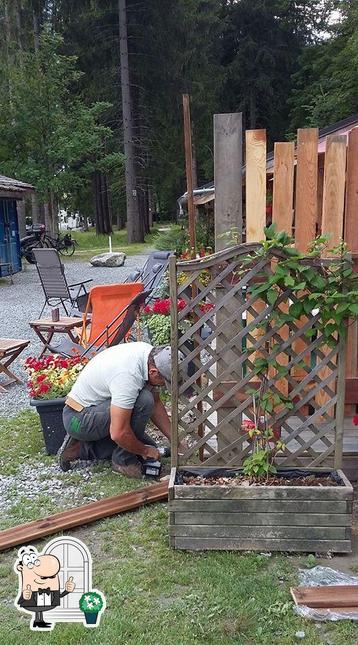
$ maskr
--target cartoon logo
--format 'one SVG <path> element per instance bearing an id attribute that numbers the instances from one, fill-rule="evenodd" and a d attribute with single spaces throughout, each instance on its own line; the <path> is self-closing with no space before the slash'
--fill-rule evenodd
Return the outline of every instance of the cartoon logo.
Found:
<path id="1" fill-rule="evenodd" d="M 33 545 L 21 546 L 18 552 L 18 558 L 13 567 L 19 578 L 19 594 L 14 602 L 16 609 L 33 614 L 30 626 L 32 630 L 48 631 L 52 630 L 56 622 L 81 622 L 87 627 L 95 627 L 99 625 L 101 613 L 105 608 L 105 597 L 97 590 L 92 588 L 92 558 L 86 545 L 76 538 L 66 536 L 50 541 L 40 554 Z"/>

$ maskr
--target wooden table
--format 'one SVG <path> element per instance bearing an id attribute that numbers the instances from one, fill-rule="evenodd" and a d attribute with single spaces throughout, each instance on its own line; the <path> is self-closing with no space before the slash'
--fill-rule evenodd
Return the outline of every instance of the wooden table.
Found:
<path id="1" fill-rule="evenodd" d="M 21 379 L 10 371 L 9 366 L 29 344 L 30 340 L 0 338 L 0 374 L 5 373 L 8 378 L 0 383 L 0 392 L 6 392 L 5 386 L 6 386 L 14 382 L 22 383 Z"/>
<path id="2" fill-rule="evenodd" d="M 45 318 L 29 322 L 30 326 L 35 332 L 40 339 L 44 346 L 40 354 L 40 358 L 47 350 L 50 350 L 50 344 L 54 334 L 66 334 L 74 342 L 78 343 L 78 337 L 73 334 L 74 330 L 79 327 L 82 327 L 83 323 L 82 319 L 77 317 L 67 317 L 63 316 L 56 323 L 50 318 Z M 85 324 L 89 324 L 89 319 Z"/>

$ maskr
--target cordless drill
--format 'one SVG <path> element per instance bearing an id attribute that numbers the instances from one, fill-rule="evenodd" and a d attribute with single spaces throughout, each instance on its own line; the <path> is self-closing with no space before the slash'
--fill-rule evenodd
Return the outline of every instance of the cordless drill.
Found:
<path id="1" fill-rule="evenodd" d="M 161 461 L 153 459 L 147 459 L 142 461 L 142 472 L 143 476 L 147 477 L 151 477 L 156 479 L 160 477 L 161 469 Z M 161 457 L 170 457 L 170 449 L 166 447 L 159 447 L 158 450 Z"/>

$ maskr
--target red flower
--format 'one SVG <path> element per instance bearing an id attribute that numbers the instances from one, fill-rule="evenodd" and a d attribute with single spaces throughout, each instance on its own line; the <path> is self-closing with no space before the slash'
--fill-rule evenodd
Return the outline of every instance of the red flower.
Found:
<path id="1" fill-rule="evenodd" d="M 39 388 L 39 392 L 42 393 L 47 393 L 51 388 L 51 386 L 45 383 L 42 383 Z"/>
<path id="2" fill-rule="evenodd" d="M 358 414 L 354 416 L 353 419 L 353 424 L 357 426 L 358 426 Z"/>
<path id="3" fill-rule="evenodd" d="M 242 423 L 242 429 L 243 429 L 247 432 L 254 429 L 256 427 L 254 422 L 250 420 L 244 420 Z"/>
<path id="4" fill-rule="evenodd" d="M 37 382 L 40 383 L 46 379 L 46 375 L 44 374 L 39 374 L 37 378 Z"/>

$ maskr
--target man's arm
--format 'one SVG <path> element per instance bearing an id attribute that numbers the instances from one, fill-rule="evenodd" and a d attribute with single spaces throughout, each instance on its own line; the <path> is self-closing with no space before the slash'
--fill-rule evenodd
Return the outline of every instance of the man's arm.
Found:
<path id="1" fill-rule="evenodd" d="M 155 459 L 159 458 L 158 450 L 154 447 L 146 445 L 137 439 L 134 434 L 130 425 L 132 410 L 121 408 L 117 406 L 111 405 L 111 413 L 110 436 L 119 446 L 132 453 L 140 456 L 146 459 L 150 458 Z"/>
<path id="2" fill-rule="evenodd" d="M 154 399 L 155 403 L 154 408 L 151 419 L 158 429 L 170 440 L 171 436 L 171 423 L 168 415 L 164 405 L 162 402 L 158 393 L 154 393 Z"/>

